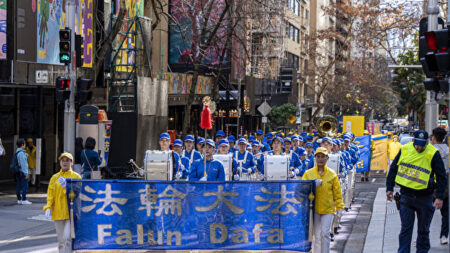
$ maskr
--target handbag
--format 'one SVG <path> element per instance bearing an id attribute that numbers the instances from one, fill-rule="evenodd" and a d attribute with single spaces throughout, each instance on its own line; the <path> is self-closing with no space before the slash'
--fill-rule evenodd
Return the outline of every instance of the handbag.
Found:
<path id="1" fill-rule="evenodd" d="M 83 152 L 86 159 L 86 161 L 87 161 L 91 171 L 91 179 L 101 179 L 101 171 L 99 170 L 93 170 L 92 166 L 90 164 L 89 160 L 86 154 L 84 149 L 84 152 Z"/>

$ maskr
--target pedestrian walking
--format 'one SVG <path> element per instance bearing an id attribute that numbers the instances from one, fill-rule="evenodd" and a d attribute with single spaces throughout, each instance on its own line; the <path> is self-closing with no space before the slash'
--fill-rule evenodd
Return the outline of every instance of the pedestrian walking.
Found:
<path id="1" fill-rule="evenodd" d="M 93 171 L 97 171 L 99 170 L 98 166 L 102 163 L 102 158 L 100 158 L 100 154 L 96 151 L 94 150 L 96 143 L 95 139 L 92 137 L 88 137 L 86 140 L 85 145 L 85 149 L 82 150 L 81 154 L 83 174 L 83 179 L 92 179 L 91 175 Z"/>
<path id="2" fill-rule="evenodd" d="M 445 167 L 447 179 L 449 175 L 449 149 L 447 145 L 443 143 L 447 133 L 443 128 L 439 127 L 433 129 L 431 138 L 433 146 L 438 149 L 443 161 Z M 446 189 L 444 196 L 443 202 L 443 206 L 440 210 L 442 217 L 441 229 L 440 238 L 440 244 L 448 244 L 449 240 L 448 241 L 449 229 L 449 200 L 448 183 Z"/>
<path id="3" fill-rule="evenodd" d="M 70 233 L 70 226 L 69 211 L 66 194 L 66 178 L 75 179 L 81 179 L 80 175 L 72 170 L 73 160 L 72 154 L 66 152 L 60 155 L 59 158 L 61 170 L 51 177 L 47 193 L 47 204 L 42 208 L 46 216 L 54 221 L 58 240 L 58 251 L 61 253 L 72 252 L 72 239 Z"/>
<path id="4" fill-rule="evenodd" d="M 314 236 L 313 253 L 325 253 L 330 252 L 330 230 L 335 212 L 337 211 L 338 215 L 342 216 L 344 208 L 345 208 L 338 176 L 333 170 L 327 168 L 328 152 L 326 148 L 320 147 L 316 149 L 315 154 L 316 165 L 311 169 L 306 171 L 301 180 L 316 180 L 315 210 L 314 217 Z"/>
<path id="5" fill-rule="evenodd" d="M 29 177 L 28 180 L 29 181 L 31 185 L 35 185 L 36 177 L 36 147 L 33 142 L 33 140 L 32 138 L 28 138 L 27 141 L 26 152 L 28 156 L 27 160 L 28 162 Z"/>
<path id="6" fill-rule="evenodd" d="M 392 200 L 394 196 L 393 191 L 395 184 L 399 185 L 401 194 L 400 198 L 395 198 L 399 203 L 399 207 L 401 223 L 401 230 L 399 236 L 399 246 L 398 253 L 410 252 L 410 250 L 415 217 L 417 213 L 418 225 L 417 238 L 416 242 L 417 252 L 427 252 L 430 250 L 429 229 L 435 208 L 438 209 L 442 208 L 443 203 L 446 180 L 444 165 L 439 151 L 432 145 L 428 145 L 428 133 L 423 130 L 419 130 L 414 133 L 413 142 L 408 143 L 403 146 L 392 163 L 386 182 L 386 195 L 388 200 Z M 433 204 L 433 194 L 435 186 L 434 181 L 436 179 L 436 198 Z"/>
<path id="7" fill-rule="evenodd" d="M 18 169 L 15 172 L 16 186 L 17 204 L 32 204 L 32 202 L 28 201 L 26 197 L 28 186 L 28 180 L 29 174 L 27 156 L 25 149 L 26 147 L 24 138 L 19 138 L 16 143 L 17 147 L 15 155 L 12 159 L 14 159 Z"/>

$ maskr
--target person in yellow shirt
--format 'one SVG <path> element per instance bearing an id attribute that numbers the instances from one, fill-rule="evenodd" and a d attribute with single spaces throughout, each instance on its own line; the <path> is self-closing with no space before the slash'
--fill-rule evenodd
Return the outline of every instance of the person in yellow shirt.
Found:
<path id="1" fill-rule="evenodd" d="M 392 162 L 395 158 L 400 150 L 402 146 L 400 142 L 398 140 L 398 136 L 396 135 L 394 135 L 391 142 L 389 143 L 388 144 L 388 156 L 389 160 L 388 163 L 389 169 L 390 167 Z"/>
<path id="2" fill-rule="evenodd" d="M 72 154 L 66 152 L 61 154 L 59 158 L 61 169 L 60 171 L 51 177 L 47 193 L 47 203 L 44 207 L 43 210 L 48 218 L 54 220 L 58 241 L 58 252 L 71 252 L 72 246 L 72 241 L 70 233 L 70 224 L 69 213 L 66 194 L 66 178 L 75 179 L 81 179 L 80 175 L 72 170 L 73 160 Z"/>
<path id="3" fill-rule="evenodd" d="M 313 246 L 313 253 L 328 252 L 330 251 L 330 229 L 335 212 L 337 211 L 339 216 L 342 216 L 344 207 L 343 199 L 338 177 L 334 171 L 327 168 L 326 164 L 328 160 L 328 151 L 324 148 L 320 147 L 315 150 L 315 167 L 306 171 L 301 180 L 316 180 L 315 210 L 314 219 L 314 236 L 315 238 Z"/>
<path id="4" fill-rule="evenodd" d="M 33 142 L 33 139 L 28 137 L 27 142 L 26 152 L 28 156 L 28 160 L 29 178 L 31 185 L 35 185 L 36 177 L 36 147 Z"/>

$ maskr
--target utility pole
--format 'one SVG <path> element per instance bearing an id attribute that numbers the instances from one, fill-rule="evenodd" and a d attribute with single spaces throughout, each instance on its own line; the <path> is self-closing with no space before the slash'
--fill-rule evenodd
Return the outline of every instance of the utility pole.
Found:
<path id="1" fill-rule="evenodd" d="M 66 21 L 66 25 L 71 31 L 71 50 L 71 60 L 70 64 L 66 66 L 66 71 L 69 75 L 71 81 L 70 90 L 70 98 L 65 101 L 64 118 L 64 151 L 69 152 L 73 154 L 75 153 L 75 108 L 76 74 L 76 66 L 75 43 L 75 4 L 74 0 L 67 0 L 66 3 L 66 10 L 67 15 Z"/>
<path id="2" fill-rule="evenodd" d="M 241 78 L 239 78 L 238 87 L 238 92 L 237 109 L 238 113 L 237 124 L 237 133 L 236 138 L 239 138 L 240 134 L 239 135 L 240 129 L 241 107 Z"/>
<path id="3" fill-rule="evenodd" d="M 425 114 L 425 130 L 429 133 L 437 126 L 438 104 L 435 99 L 434 94 L 435 96 L 435 91 L 426 91 L 427 93 L 426 97 Z M 428 5 L 426 11 L 428 18 L 428 24 L 427 31 L 436 31 L 438 27 L 438 17 L 439 11 L 438 0 L 428 0 Z"/>

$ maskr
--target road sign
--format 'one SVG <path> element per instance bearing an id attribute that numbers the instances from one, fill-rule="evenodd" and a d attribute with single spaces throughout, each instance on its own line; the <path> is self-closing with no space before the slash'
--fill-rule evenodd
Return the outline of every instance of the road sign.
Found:
<path id="1" fill-rule="evenodd" d="M 46 70 L 37 70 L 36 69 L 35 74 L 36 83 L 48 83 L 48 71 Z"/>
<path id="2" fill-rule="evenodd" d="M 258 108 L 257 107 L 258 111 L 263 115 L 261 116 L 265 116 L 269 114 L 272 108 L 270 106 L 265 100 Z"/>
<path id="3" fill-rule="evenodd" d="M 268 118 L 266 117 L 262 117 L 262 123 L 264 123 L 264 124 L 268 122 Z"/>

